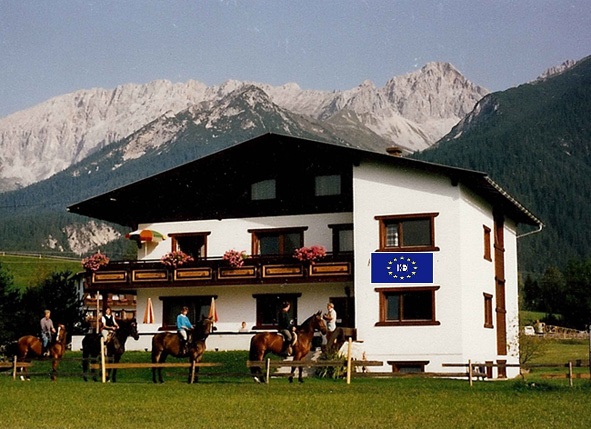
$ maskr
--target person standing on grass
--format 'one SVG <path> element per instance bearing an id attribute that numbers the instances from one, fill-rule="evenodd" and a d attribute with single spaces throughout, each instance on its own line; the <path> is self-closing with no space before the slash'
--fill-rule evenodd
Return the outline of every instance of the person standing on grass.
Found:
<path id="1" fill-rule="evenodd" d="M 323 316 L 323 318 L 326 322 L 327 329 L 327 333 L 324 337 L 325 345 L 328 350 L 333 346 L 332 341 L 333 334 L 336 329 L 336 325 L 337 315 L 336 311 L 332 302 L 327 303 L 327 312 Z"/>

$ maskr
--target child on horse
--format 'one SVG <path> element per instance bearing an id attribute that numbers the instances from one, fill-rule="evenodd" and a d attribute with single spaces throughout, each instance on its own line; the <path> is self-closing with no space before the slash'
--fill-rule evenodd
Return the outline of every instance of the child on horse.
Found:
<path id="1" fill-rule="evenodd" d="M 101 332 L 103 336 L 106 345 L 111 340 L 115 330 L 119 328 L 118 322 L 117 323 L 110 307 L 107 307 L 104 314 L 101 319 Z"/>
<path id="2" fill-rule="evenodd" d="M 190 331 L 194 328 L 190 321 L 187 315 L 188 311 L 189 311 L 188 307 L 184 306 L 181 311 L 181 312 L 177 317 L 176 323 L 178 332 L 181 338 L 181 348 L 182 354 L 188 354 L 188 349 L 187 345 L 189 341 L 190 337 Z"/>

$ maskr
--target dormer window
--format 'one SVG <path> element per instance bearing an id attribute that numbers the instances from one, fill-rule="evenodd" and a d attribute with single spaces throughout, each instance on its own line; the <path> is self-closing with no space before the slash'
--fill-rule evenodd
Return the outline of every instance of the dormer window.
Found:
<path id="1" fill-rule="evenodd" d="M 251 200 L 255 201 L 266 200 L 271 200 L 276 198 L 276 179 L 268 179 L 251 184 Z"/>
<path id="2" fill-rule="evenodd" d="M 325 175 L 321 176 L 315 176 L 315 196 L 326 196 L 341 195 L 341 175 Z"/>

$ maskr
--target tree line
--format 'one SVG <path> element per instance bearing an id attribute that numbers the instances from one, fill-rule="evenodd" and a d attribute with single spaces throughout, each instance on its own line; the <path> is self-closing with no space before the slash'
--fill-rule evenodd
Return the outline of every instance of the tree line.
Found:
<path id="1" fill-rule="evenodd" d="M 562 271 L 556 266 L 548 267 L 541 277 L 535 278 L 531 274 L 527 276 L 522 286 L 523 309 L 547 313 L 543 321 L 547 323 L 586 331 L 591 323 L 591 259 L 586 260 L 574 260 L 568 263 Z"/>
<path id="2" fill-rule="evenodd" d="M 44 314 L 44 309 L 49 309 L 55 327 L 59 323 L 65 325 L 69 341 L 72 334 L 87 332 L 88 327 L 83 306 L 83 299 L 78 290 L 78 283 L 74 273 L 70 271 L 55 272 L 46 277 L 40 284 L 21 290 L 14 286 L 12 277 L 0 262 L 0 346 L 7 347 L 23 335 L 40 335 L 40 321 Z"/>

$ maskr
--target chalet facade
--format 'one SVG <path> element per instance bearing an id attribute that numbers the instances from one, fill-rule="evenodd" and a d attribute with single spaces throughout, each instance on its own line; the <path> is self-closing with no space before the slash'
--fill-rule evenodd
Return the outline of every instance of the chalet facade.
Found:
<path id="1" fill-rule="evenodd" d="M 136 262 L 114 261 L 87 275 L 85 293 L 136 293 L 140 331 L 147 333 L 172 328 L 181 305 L 190 306 L 192 319 L 208 314 L 211 301 L 215 297 L 218 332 L 210 338 L 210 347 L 246 349 L 252 334 L 236 335 L 243 320 L 251 331 L 275 328 L 279 302 L 291 301 L 293 316 L 299 323 L 318 310 L 324 310 L 328 301 L 335 302 L 339 325 L 354 333 L 367 359 L 388 362 L 388 367 L 380 370 L 457 371 L 441 364 L 472 361 L 518 363 L 517 224 L 541 227 L 540 221 L 483 173 L 325 143 L 272 134 L 267 134 L 160 174 L 69 207 L 69 211 L 139 229 L 157 231 L 167 237 L 164 241 L 142 243 Z M 312 263 L 293 258 L 294 250 L 305 246 L 324 246 L 328 255 Z M 174 268 L 160 263 L 161 256 L 178 249 L 195 257 L 195 261 Z M 222 256 L 231 249 L 249 254 L 241 267 L 232 267 Z M 153 307 L 154 318 L 141 323 L 149 302 Z M 492 376 L 513 376 L 517 369 L 507 367 Z"/>

